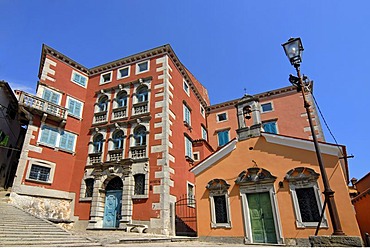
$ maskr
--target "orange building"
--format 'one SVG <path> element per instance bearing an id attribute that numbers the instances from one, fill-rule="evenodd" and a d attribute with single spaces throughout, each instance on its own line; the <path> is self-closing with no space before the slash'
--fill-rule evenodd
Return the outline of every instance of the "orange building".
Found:
<path id="1" fill-rule="evenodd" d="M 291 86 L 254 95 L 260 102 L 260 110 L 262 125 L 265 132 L 288 135 L 294 137 L 308 139 L 312 139 L 309 124 L 307 121 L 307 116 L 303 104 L 301 93 L 297 91 L 295 87 Z M 210 144 L 215 148 L 223 145 L 237 136 L 236 131 L 238 128 L 237 114 L 235 106 L 240 99 L 236 99 L 222 103 L 212 105 L 207 108 L 207 115 L 209 138 Z M 325 141 L 324 136 L 316 109 L 315 105 L 310 94 L 308 94 L 307 99 L 312 107 L 312 112 L 317 138 L 321 141 Z"/>
<path id="2" fill-rule="evenodd" d="M 363 177 L 355 183 L 354 184 L 355 188 L 357 191 L 357 196 L 355 196 L 352 200 L 352 204 L 353 204 L 355 208 L 357 221 L 364 241 L 365 241 L 366 246 L 370 246 L 370 220 L 369 216 L 370 196 L 370 173 L 369 173 Z"/>
<path id="3" fill-rule="evenodd" d="M 328 210 L 326 208 L 322 221 L 321 216 L 324 199 L 322 192 L 324 189 L 313 143 L 311 140 L 263 132 L 263 124 L 261 120 L 258 99 L 251 96 L 246 96 L 237 103 L 238 111 L 238 139 L 233 139 L 217 151 L 202 161 L 191 170 L 195 175 L 197 211 L 198 221 L 198 234 L 201 239 L 234 242 L 243 242 L 247 244 L 283 244 L 297 246 L 310 246 L 309 237 L 314 235 L 316 228 L 320 222 L 319 235 L 331 235 L 333 231 Z M 347 189 L 348 175 L 347 161 L 341 158 L 345 153 L 345 147 L 326 143 L 320 143 L 321 151 L 327 174 L 330 179 L 330 184 L 335 193 L 336 204 L 344 233 L 356 240 L 351 246 L 361 245 L 360 233 Z M 250 110 L 252 123 L 245 121 L 244 116 L 239 112 L 246 107 Z"/>

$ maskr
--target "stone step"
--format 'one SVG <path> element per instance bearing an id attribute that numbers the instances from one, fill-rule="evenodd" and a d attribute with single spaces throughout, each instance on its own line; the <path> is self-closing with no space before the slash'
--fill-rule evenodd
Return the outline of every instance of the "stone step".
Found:
<path id="1" fill-rule="evenodd" d="M 101 244 L 99 244 L 90 242 L 87 240 L 61 240 L 63 241 L 55 240 L 37 240 L 37 242 L 34 241 L 36 240 L 20 240 L 16 241 L 0 241 L 0 246 L 42 246 L 40 245 L 49 246 L 79 246 L 83 245 L 86 246 L 92 246 L 94 243 L 96 246 Z"/>
<path id="2" fill-rule="evenodd" d="M 15 237 L 17 236 L 9 237 L 5 236 L 7 237 L 0 237 L 0 243 L 3 241 L 19 241 L 32 240 L 37 241 L 35 240 L 42 241 L 42 240 L 49 241 L 66 241 L 64 240 L 73 241 L 82 241 L 87 242 L 88 240 L 84 238 L 77 237 L 71 236 L 64 237 L 56 236 L 23 236 Z"/>
<path id="3" fill-rule="evenodd" d="M 52 231 L 45 231 L 39 230 L 41 231 L 35 230 L 30 230 L 26 229 L 28 230 L 23 230 L 17 234 L 19 235 L 34 234 L 34 235 L 38 234 L 38 235 L 57 234 L 69 236 L 70 234 L 62 230 Z M 1 231 L 0 234 L 4 235 L 7 234 L 14 234 L 14 231 L 10 230 L 9 231 L 5 230 L 6 231 Z"/>

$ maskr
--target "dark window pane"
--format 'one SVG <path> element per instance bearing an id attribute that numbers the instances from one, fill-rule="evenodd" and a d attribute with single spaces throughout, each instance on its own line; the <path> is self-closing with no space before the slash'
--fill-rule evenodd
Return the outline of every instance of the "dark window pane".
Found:
<path id="1" fill-rule="evenodd" d="M 271 103 L 268 103 L 260 105 L 262 106 L 262 112 L 272 111 L 272 104 Z"/>
<path id="2" fill-rule="evenodd" d="M 134 174 L 135 185 L 134 194 L 137 195 L 144 195 L 145 193 L 145 175 L 143 174 L 136 174 L 135 176 Z"/>
<path id="3" fill-rule="evenodd" d="M 92 197 L 93 193 L 94 181 L 94 179 L 90 178 L 91 179 L 86 179 L 85 182 L 86 186 L 85 197 Z"/>
<path id="4" fill-rule="evenodd" d="M 296 189 L 296 192 L 298 200 L 301 215 L 302 221 L 303 222 L 316 222 L 320 221 L 320 215 L 314 190 L 314 188 L 303 188 L 299 189 Z"/>
<path id="5" fill-rule="evenodd" d="M 40 166 L 36 165 L 32 165 L 29 177 L 31 179 L 33 179 L 47 182 L 49 180 L 50 172 L 50 168 Z"/>
<path id="6" fill-rule="evenodd" d="M 226 200 L 225 196 L 214 196 L 213 199 L 214 199 L 215 211 L 216 219 L 216 223 L 228 223 L 227 219 L 227 215 Z"/>

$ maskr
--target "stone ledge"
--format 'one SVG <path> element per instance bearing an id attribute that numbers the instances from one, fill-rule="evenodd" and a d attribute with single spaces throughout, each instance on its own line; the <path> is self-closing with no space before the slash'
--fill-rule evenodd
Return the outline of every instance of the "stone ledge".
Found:
<path id="1" fill-rule="evenodd" d="M 331 246 L 338 247 L 343 247 L 347 246 L 354 247 L 361 247 L 363 246 L 361 237 L 355 236 L 310 236 L 309 239 L 312 248 L 313 247 L 333 247 Z"/>

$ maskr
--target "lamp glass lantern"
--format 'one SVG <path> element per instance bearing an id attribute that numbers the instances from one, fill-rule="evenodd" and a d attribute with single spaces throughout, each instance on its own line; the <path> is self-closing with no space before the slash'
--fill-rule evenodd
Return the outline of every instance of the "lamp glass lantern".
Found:
<path id="1" fill-rule="evenodd" d="M 300 38 L 290 38 L 286 43 L 282 44 L 282 45 L 284 49 L 285 53 L 292 65 L 300 64 L 302 61 L 302 54 L 304 49 Z"/>

